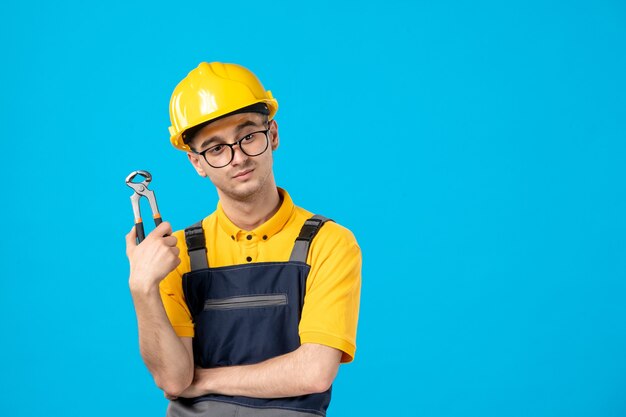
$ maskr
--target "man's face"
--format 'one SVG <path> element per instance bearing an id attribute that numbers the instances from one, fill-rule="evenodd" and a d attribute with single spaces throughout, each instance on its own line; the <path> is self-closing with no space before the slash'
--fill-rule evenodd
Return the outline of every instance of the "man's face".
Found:
<path id="1" fill-rule="evenodd" d="M 257 156 L 251 157 L 244 153 L 239 146 L 234 146 L 234 157 L 229 164 L 221 168 L 215 168 L 209 165 L 203 156 L 188 152 L 189 159 L 199 175 L 208 177 L 216 187 L 220 198 L 229 198 L 240 201 L 247 200 L 259 192 L 268 191 L 275 186 L 272 169 L 272 151 L 278 147 L 278 135 L 276 121 L 265 123 L 266 117 L 257 113 L 242 113 L 226 117 L 210 123 L 199 131 L 188 145 L 198 153 L 220 144 L 231 144 L 251 133 L 268 129 L 269 146 L 265 152 Z"/>

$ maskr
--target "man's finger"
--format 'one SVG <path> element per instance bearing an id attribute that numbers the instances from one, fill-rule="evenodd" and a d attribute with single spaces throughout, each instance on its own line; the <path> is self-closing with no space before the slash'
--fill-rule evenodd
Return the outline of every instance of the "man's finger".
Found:
<path id="1" fill-rule="evenodd" d="M 155 237 L 159 238 L 172 233 L 172 228 L 170 223 L 165 221 L 164 221 L 145 237 L 148 238 L 154 239 Z"/>
<path id="2" fill-rule="evenodd" d="M 136 247 L 137 246 L 136 239 L 136 229 L 134 225 L 126 236 L 126 243 L 127 249 Z"/>
<path id="3" fill-rule="evenodd" d="M 175 247 L 177 243 L 177 238 L 174 236 L 171 235 L 164 238 L 163 241 L 167 246 L 171 247 Z"/>

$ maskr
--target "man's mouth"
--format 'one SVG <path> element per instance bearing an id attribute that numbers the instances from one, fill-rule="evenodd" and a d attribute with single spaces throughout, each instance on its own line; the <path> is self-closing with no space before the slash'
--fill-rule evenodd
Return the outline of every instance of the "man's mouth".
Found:
<path id="1" fill-rule="evenodd" d="M 247 169 L 242 171 L 241 171 L 234 175 L 233 178 L 238 178 L 245 177 L 245 176 L 253 171 L 253 169 Z"/>

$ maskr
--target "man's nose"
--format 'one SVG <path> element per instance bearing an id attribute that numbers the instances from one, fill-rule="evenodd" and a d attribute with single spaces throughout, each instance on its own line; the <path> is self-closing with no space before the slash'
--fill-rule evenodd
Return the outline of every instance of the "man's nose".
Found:
<path id="1" fill-rule="evenodd" d="M 232 147 L 233 157 L 231 164 L 235 166 L 244 162 L 248 159 L 248 155 L 245 154 L 242 150 L 240 145 L 238 144 L 237 144 Z"/>

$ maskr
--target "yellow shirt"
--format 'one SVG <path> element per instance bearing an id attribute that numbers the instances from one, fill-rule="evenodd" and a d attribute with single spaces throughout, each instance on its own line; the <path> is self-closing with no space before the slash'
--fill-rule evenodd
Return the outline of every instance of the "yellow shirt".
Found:
<path id="1" fill-rule="evenodd" d="M 299 329 L 301 343 L 317 343 L 338 349 L 343 352 L 342 362 L 353 361 L 356 347 L 356 337 L 361 281 L 361 252 L 353 234 L 347 229 L 333 222 L 327 222 L 313 240 L 306 261 L 311 267 L 307 280 L 304 304 Z M 287 192 L 279 188 L 282 203 L 278 211 L 266 222 L 252 231 L 246 231 L 239 228 L 230 221 L 219 203 L 216 211 L 201 222 L 206 238 L 208 263 L 210 267 L 219 267 L 256 262 L 288 262 L 296 238 L 303 224 L 313 214 L 295 205 Z M 194 337 L 193 320 L 185 301 L 182 286 L 182 276 L 191 270 L 183 229 L 174 233 L 178 240 L 177 245 L 180 250 L 181 264 L 160 283 L 161 297 L 168 317 L 177 335 L 181 337 Z"/>

